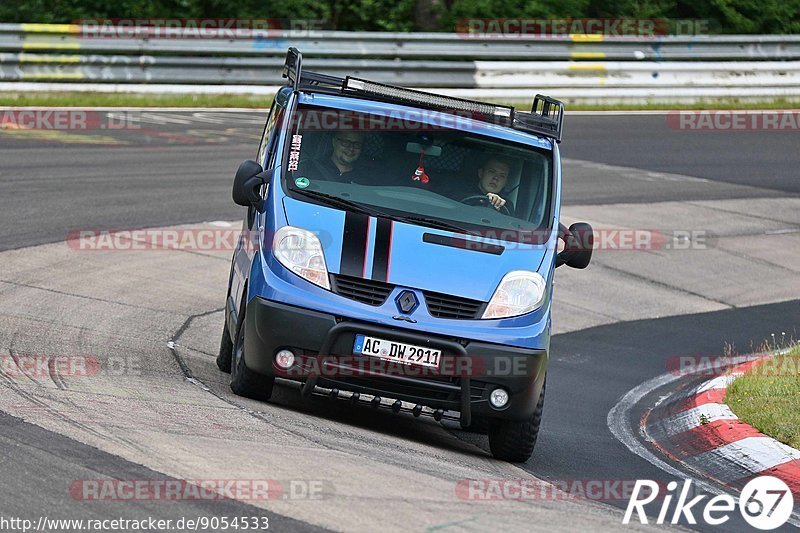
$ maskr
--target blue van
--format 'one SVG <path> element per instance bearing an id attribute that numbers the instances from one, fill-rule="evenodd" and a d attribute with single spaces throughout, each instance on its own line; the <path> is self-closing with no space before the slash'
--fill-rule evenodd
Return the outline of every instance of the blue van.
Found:
<path id="1" fill-rule="evenodd" d="M 317 395 L 421 415 L 458 420 L 463 428 L 487 433 L 494 457 L 515 462 L 526 461 L 533 453 L 542 414 L 551 329 L 551 307 L 554 269 L 562 264 L 585 269 L 591 258 L 593 239 L 589 224 L 560 225 L 561 167 L 558 146 L 563 126 L 563 104 L 537 94 L 529 114 L 510 107 L 441 96 L 351 77 L 341 78 L 302 70 L 302 55 L 291 47 L 282 73 L 289 83 L 276 93 L 255 161 L 244 161 L 234 176 L 233 202 L 248 208 L 242 237 L 233 255 L 218 366 L 230 374 L 234 394 L 269 401 L 276 378 L 299 383 L 302 396 Z"/>

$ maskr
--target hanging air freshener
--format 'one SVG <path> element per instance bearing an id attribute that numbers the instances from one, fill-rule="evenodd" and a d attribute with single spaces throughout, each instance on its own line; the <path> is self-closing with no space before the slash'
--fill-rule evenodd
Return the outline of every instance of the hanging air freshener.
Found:
<path id="1" fill-rule="evenodd" d="M 424 156 L 425 152 L 423 147 L 420 153 L 419 163 L 417 168 L 414 172 L 412 176 L 412 181 L 419 181 L 426 184 L 429 182 L 429 177 L 425 171 L 424 166 Z"/>

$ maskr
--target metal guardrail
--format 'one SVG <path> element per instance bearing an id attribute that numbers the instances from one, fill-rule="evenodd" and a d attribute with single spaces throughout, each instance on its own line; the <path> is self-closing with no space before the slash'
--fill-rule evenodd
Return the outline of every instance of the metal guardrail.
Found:
<path id="1" fill-rule="evenodd" d="M 309 57 L 492 60 L 656 60 L 660 61 L 755 60 L 781 60 L 800 59 L 800 35 L 780 36 L 755 36 L 745 35 L 723 36 L 692 36 L 618 37 L 598 35 L 571 35 L 538 37 L 510 36 L 506 38 L 472 36 L 468 34 L 313 31 L 306 34 L 288 31 L 241 31 L 219 32 L 218 38 L 177 39 L 159 35 L 151 37 L 119 38 L 120 33 L 113 31 L 100 31 L 76 25 L 0 24 L 0 51 L 80 51 L 84 53 L 201 54 L 268 56 L 283 56 L 289 46 L 298 47 Z"/>
<path id="2" fill-rule="evenodd" d="M 599 35 L 550 36 L 535 38 L 484 38 L 455 34 L 421 33 L 413 34 L 319 31 L 303 35 L 291 32 L 237 30 L 218 33 L 216 38 L 177 38 L 139 33 L 120 38 L 117 29 L 99 30 L 74 25 L 0 24 L 0 82 L 77 82 L 95 84 L 126 84 L 133 89 L 141 84 L 218 85 L 263 87 L 283 84 L 280 73 L 287 47 L 296 46 L 304 52 L 306 68 L 339 76 L 352 75 L 405 86 L 462 90 L 495 91 L 511 99 L 515 93 L 527 99 L 535 88 L 579 101 L 582 93 L 596 98 L 604 92 L 623 99 L 626 92 L 636 99 L 662 99 L 680 91 L 698 98 L 723 94 L 757 96 L 760 90 L 771 97 L 800 97 L 800 36 L 702 36 L 610 37 Z"/>
<path id="3" fill-rule="evenodd" d="M 284 58 L 208 57 L 93 55 L 0 54 L 0 81 L 79 81 L 102 83 L 211 83 L 241 85 L 282 85 L 285 81 L 281 76 Z M 414 61 L 399 62 L 382 60 L 307 59 L 306 68 L 342 77 L 349 75 L 365 77 L 386 83 L 418 87 L 474 87 L 476 68 L 474 62 Z"/>
<path id="4" fill-rule="evenodd" d="M 309 69 L 343 77 L 350 75 L 398 85 L 417 87 L 484 88 L 634 87 L 755 87 L 762 86 L 800 88 L 800 62 L 651 62 L 577 62 L 460 61 L 446 62 L 320 59 L 307 59 L 304 64 Z M 101 83 L 153 83 L 194 84 L 215 83 L 227 85 L 280 85 L 284 83 L 281 77 L 282 58 L 260 58 L 149 56 L 136 57 L 116 55 L 107 56 L 7 54 L 0 53 L 0 81 L 79 81 Z"/>

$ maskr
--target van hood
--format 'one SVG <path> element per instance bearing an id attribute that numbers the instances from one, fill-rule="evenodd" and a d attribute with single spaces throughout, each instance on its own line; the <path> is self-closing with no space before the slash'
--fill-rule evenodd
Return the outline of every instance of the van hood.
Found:
<path id="1" fill-rule="evenodd" d="M 538 271 L 547 251 L 547 246 L 485 239 L 478 240 L 451 232 L 322 206 L 285 197 L 283 201 L 287 220 L 290 225 L 311 231 L 320 238 L 329 273 L 364 278 L 422 290 L 426 290 L 488 302 L 505 273 L 516 270 Z"/>

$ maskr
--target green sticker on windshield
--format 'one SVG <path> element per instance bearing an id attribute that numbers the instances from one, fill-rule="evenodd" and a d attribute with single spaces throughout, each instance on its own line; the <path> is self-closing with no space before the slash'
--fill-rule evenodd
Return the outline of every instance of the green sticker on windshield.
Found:
<path id="1" fill-rule="evenodd" d="M 308 178 L 304 177 L 299 177 L 295 179 L 295 185 L 299 188 L 303 189 L 308 187 L 310 185 L 310 181 Z"/>

